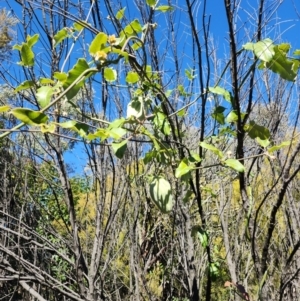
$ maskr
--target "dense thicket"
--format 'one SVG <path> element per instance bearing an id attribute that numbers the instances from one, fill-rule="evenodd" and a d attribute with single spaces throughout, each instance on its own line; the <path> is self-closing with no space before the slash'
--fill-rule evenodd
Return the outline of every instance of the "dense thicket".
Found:
<path id="1" fill-rule="evenodd" d="M 281 41 L 279 25 L 274 17 L 280 10 L 281 1 L 259 1 L 251 6 L 245 1 L 217 1 L 221 12 L 215 13 L 224 23 L 226 38 L 218 43 L 214 38 L 219 32 L 214 31 L 214 13 L 210 14 L 211 3 L 195 1 L 113 1 L 22 1 L 7 1 L 12 14 L 0 13 L 1 86 L 0 101 L 1 122 L 0 145 L 0 288 L 3 300 L 135 300 L 207 300 L 299 300 L 300 213 L 299 200 L 300 141 L 299 136 L 299 81 L 297 77 L 300 51 Z M 278 29 L 279 34 L 269 30 L 270 26 Z"/>

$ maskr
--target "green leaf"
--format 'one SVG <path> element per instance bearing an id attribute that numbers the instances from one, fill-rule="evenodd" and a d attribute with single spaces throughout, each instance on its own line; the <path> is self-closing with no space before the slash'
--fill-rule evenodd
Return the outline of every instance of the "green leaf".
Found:
<path id="1" fill-rule="evenodd" d="M 263 147 L 265 147 L 269 146 L 270 142 L 268 139 L 261 139 L 258 137 L 257 136 L 256 140 L 259 145 Z"/>
<path id="2" fill-rule="evenodd" d="M 62 29 L 55 34 L 53 38 L 55 42 L 54 44 L 54 48 L 55 47 L 64 40 L 64 39 L 68 37 L 68 30 L 65 28 Z"/>
<path id="3" fill-rule="evenodd" d="M 294 51 L 293 54 L 294 55 L 296 56 L 300 56 L 300 49 L 298 49 Z"/>
<path id="4" fill-rule="evenodd" d="M 80 24 L 76 22 L 73 24 L 73 26 L 74 30 L 79 31 L 80 31 L 85 27 Z"/>
<path id="5" fill-rule="evenodd" d="M 231 96 L 230 92 L 219 86 L 215 86 L 217 87 L 209 87 L 209 92 L 211 92 L 211 93 L 223 96 L 225 100 L 228 100 L 226 101 L 231 102 Z"/>
<path id="6" fill-rule="evenodd" d="M 188 203 L 192 198 L 193 196 L 194 198 L 194 194 L 192 190 L 188 190 L 185 195 L 182 201 L 184 204 Z"/>
<path id="7" fill-rule="evenodd" d="M 142 96 L 140 96 L 133 100 L 128 103 L 127 108 L 127 118 L 129 118 L 132 116 L 138 119 L 143 119 L 145 115 L 144 105 L 143 101 Z"/>
<path id="8" fill-rule="evenodd" d="M 10 108 L 10 107 L 6 105 L 7 106 L 0 106 L 0 112 L 2 113 L 3 112 L 7 112 Z"/>
<path id="9" fill-rule="evenodd" d="M 17 87 L 16 87 L 14 91 L 17 92 L 21 91 L 22 90 L 28 89 L 35 86 L 35 85 L 34 81 L 28 80 L 26 81 L 25 81 L 22 83 Z"/>
<path id="10" fill-rule="evenodd" d="M 134 51 L 135 49 L 135 51 L 142 47 L 143 45 L 143 43 L 139 41 L 136 42 L 131 46 Z"/>
<path id="11" fill-rule="evenodd" d="M 119 119 L 116 119 L 112 122 L 110 124 L 109 129 L 118 128 L 123 126 L 126 121 L 123 117 Z"/>
<path id="12" fill-rule="evenodd" d="M 219 263 L 215 262 L 213 262 L 209 264 L 209 269 L 212 280 L 214 281 L 219 277 L 220 273 L 220 267 Z"/>
<path id="13" fill-rule="evenodd" d="M 129 141 L 125 140 L 119 143 L 113 142 L 112 144 L 112 148 L 117 158 L 122 159 L 124 155 L 127 148 L 127 142 Z"/>
<path id="14" fill-rule="evenodd" d="M 201 244 L 203 248 L 206 248 L 208 246 L 209 238 L 209 237 L 206 231 L 200 226 L 193 226 L 192 231 L 192 236 L 197 237 L 199 239 Z"/>
<path id="15" fill-rule="evenodd" d="M 88 133 L 89 127 L 88 125 L 78 122 L 74 120 L 70 120 L 62 123 L 54 123 L 61 127 L 66 129 L 70 129 L 78 133 L 81 137 L 86 138 Z"/>
<path id="16" fill-rule="evenodd" d="M 226 109 L 225 107 L 219 106 L 218 107 L 217 106 L 212 114 L 212 117 L 219 123 L 222 125 L 226 124 L 225 123 L 225 118 L 223 113 Z"/>
<path id="17" fill-rule="evenodd" d="M 245 131 L 248 132 L 249 135 L 251 139 L 259 138 L 262 140 L 266 140 L 270 138 L 270 133 L 268 129 L 255 123 L 254 121 L 250 121 L 249 124 L 245 125 L 244 128 Z"/>
<path id="18" fill-rule="evenodd" d="M 189 81 L 190 79 L 190 81 L 194 79 L 197 75 L 194 75 L 195 70 L 191 69 L 187 69 L 185 70 L 185 74 L 187 77 Z"/>
<path id="19" fill-rule="evenodd" d="M 244 165 L 240 163 L 241 162 L 235 159 L 228 159 L 224 161 L 225 165 L 239 172 L 244 172 L 245 170 Z"/>
<path id="20" fill-rule="evenodd" d="M 237 112 L 238 111 L 234 110 L 232 111 L 228 114 L 226 118 L 226 122 L 231 123 L 237 122 L 238 121 L 238 117 Z"/>
<path id="21" fill-rule="evenodd" d="M 166 119 L 166 115 L 159 111 L 155 113 L 155 116 L 153 121 L 155 125 L 162 133 L 166 135 L 170 135 L 171 131 L 170 124 L 167 118 Z"/>
<path id="22" fill-rule="evenodd" d="M 76 124 L 77 122 L 74 120 L 70 120 L 65 122 L 59 123 L 56 124 L 63 128 L 68 129 L 69 129 L 73 128 Z"/>
<path id="23" fill-rule="evenodd" d="M 123 33 L 124 34 L 129 37 L 131 36 L 135 36 L 139 33 L 142 32 L 142 27 L 137 19 L 134 20 L 124 28 Z"/>
<path id="24" fill-rule="evenodd" d="M 164 12 L 172 11 L 173 9 L 173 7 L 172 6 L 164 5 L 163 6 L 159 6 L 154 9 L 156 10 L 166 13 Z"/>
<path id="25" fill-rule="evenodd" d="M 39 83 L 45 85 L 49 84 L 54 85 L 55 83 L 55 81 L 49 78 L 40 78 L 39 81 Z"/>
<path id="26" fill-rule="evenodd" d="M 274 49 L 273 41 L 271 39 L 267 38 L 267 39 L 260 41 L 256 43 L 248 43 L 244 45 L 243 46 L 244 49 L 253 51 L 257 58 L 264 62 L 270 62 L 273 58 L 275 54 Z"/>
<path id="27" fill-rule="evenodd" d="M 214 153 L 220 158 L 223 158 L 224 156 L 222 152 L 222 151 L 215 147 L 205 142 L 200 142 L 199 145 L 204 148 L 210 150 Z"/>
<path id="28" fill-rule="evenodd" d="M 66 81 L 68 77 L 67 73 L 63 72 L 54 72 L 54 73 L 53 77 L 63 83 L 64 82 Z"/>
<path id="29" fill-rule="evenodd" d="M 32 46 L 36 44 L 39 38 L 39 34 L 35 34 L 35 35 L 31 37 L 30 35 L 27 36 L 26 41 L 29 47 L 32 48 Z"/>
<path id="30" fill-rule="evenodd" d="M 183 85 L 178 85 L 177 89 L 178 89 L 180 96 L 190 96 L 190 93 L 187 93 L 185 90 Z"/>
<path id="31" fill-rule="evenodd" d="M 40 125 L 41 129 L 41 132 L 44 133 L 54 133 L 56 128 L 56 125 L 53 123 L 49 123 L 51 124 L 42 124 Z"/>
<path id="32" fill-rule="evenodd" d="M 42 109 L 43 108 L 47 106 L 50 102 L 52 96 L 54 92 L 54 91 L 53 87 L 49 86 L 43 86 L 38 89 L 36 94 L 37 100 L 37 101 Z"/>
<path id="33" fill-rule="evenodd" d="M 287 43 L 283 43 L 278 45 L 277 45 L 279 50 L 284 54 L 286 55 L 289 51 L 291 47 L 291 45 Z"/>
<path id="34" fill-rule="evenodd" d="M 173 198 L 171 193 L 172 191 L 170 183 L 162 177 L 160 175 L 159 177 L 155 177 L 151 183 L 149 189 L 151 198 L 153 201 L 158 207 L 162 213 L 168 213 L 172 210 L 173 206 Z"/>
<path id="35" fill-rule="evenodd" d="M 80 58 L 71 70 L 68 72 L 66 80 L 63 83 L 63 88 L 66 89 L 79 77 L 80 77 L 83 72 L 87 69 L 89 69 L 89 66 L 85 59 L 81 58 Z M 73 98 L 78 92 L 83 85 L 85 81 L 85 79 L 92 75 L 93 74 L 92 72 L 89 74 L 82 80 L 70 89 L 66 94 L 67 99 L 69 100 Z"/>
<path id="36" fill-rule="evenodd" d="M 139 77 L 138 73 L 133 71 L 129 71 L 127 74 L 126 78 L 126 82 L 130 84 L 134 84 L 139 81 Z"/>
<path id="37" fill-rule="evenodd" d="M 117 73 L 115 69 L 106 67 L 105 69 L 104 67 L 104 77 L 106 81 L 111 82 L 115 81 L 117 78 Z"/>
<path id="38" fill-rule="evenodd" d="M 79 123 L 81 122 L 76 122 L 74 126 L 71 129 L 77 132 L 81 137 L 86 138 L 88 133 L 89 127 L 87 124 Z"/>
<path id="39" fill-rule="evenodd" d="M 294 81 L 297 75 L 297 74 L 294 69 L 294 61 L 287 58 L 285 53 L 284 53 L 279 49 L 279 45 L 274 47 L 275 54 L 273 57 L 273 59 L 265 63 L 265 67 L 269 68 L 269 69 L 278 74 L 284 79 L 288 80 L 289 81 Z"/>
<path id="40" fill-rule="evenodd" d="M 180 163 L 178 167 L 176 168 L 175 175 L 176 178 L 179 178 L 184 175 L 190 172 L 193 168 L 193 167 L 189 165 L 189 162 L 187 158 L 184 158 Z"/>
<path id="41" fill-rule="evenodd" d="M 31 125 L 36 125 L 44 123 L 46 123 L 48 119 L 48 116 L 38 111 L 34 111 L 29 109 L 21 108 L 16 108 L 11 111 L 11 112 L 16 118 L 20 120 L 26 124 Z"/>
<path id="42" fill-rule="evenodd" d="M 28 46 L 28 44 L 23 43 L 21 49 L 20 53 L 21 55 L 21 62 L 18 64 L 28 67 L 30 67 L 34 65 L 34 54 L 31 48 L 31 47 Z"/>
<path id="43" fill-rule="evenodd" d="M 99 128 L 101 129 L 98 129 L 95 133 L 91 134 L 90 133 L 87 137 L 87 139 L 92 140 L 100 138 L 101 140 L 105 140 L 105 139 L 109 138 L 109 132 L 105 129 Z"/>
<path id="44" fill-rule="evenodd" d="M 146 0 L 147 5 L 151 7 L 152 8 L 154 8 L 158 0 Z"/>
<path id="45" fill-rule="evenodd" d="M 121 20 L 124 16 L 124 13 L 126 9 L 126 7 L 125 7 L 121 9 L 116 13 L 116 18 L 117 20 Z"/>
<path id="46" fill-rule="evenodd" d="M 280 145 L 276 145 L 271 147 L 267 150 L 269 152 L 267 153 L 271 153 L 280 149 L 284 147 L 290 146 L 292 142 L 290 141 L 286 141 L 282 142 Z"/>
<path id="47" fill-rule="evenodd" d="M 97 52 L 98 51 L 102 50 L 106 44 L 108 38 L 106 34 L 102 32 L 101 32 L 99 33 L 98 33 L 90 45 L 89 50 L 90 55 L 95 56 Z"/>
<path id="48" fill-rule="evenodd" d="M 124 136 L 127 132 L 127 130 L 122 128 L 115 128 L 111 129 L 107 131 L 110 137 L 116 140 L 118 140 Z"/>

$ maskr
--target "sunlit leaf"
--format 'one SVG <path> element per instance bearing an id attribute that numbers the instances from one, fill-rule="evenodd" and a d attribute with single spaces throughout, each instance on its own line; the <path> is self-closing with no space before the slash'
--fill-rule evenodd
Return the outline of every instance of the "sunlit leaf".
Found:
<path id="1" fill-rule="evenodd" d="M 269 139 L 261 139 L 258 137 L 257 136 L 256 140 L 259 145 L 263 147 L 265 147 L 269 146 L 270 142 Z"/>
<path id="2" fill-rule="evenodd" d="M 47 106 L 49 104 L 54 91 L 53 87 L 49 86 L 43 86 L 38 89 L 36 94 L 37 100 L 37 101 L 42 109 L 43 108 Z"/>
<path id="3" fill-rule="evenodd" d="M 266 140 L 270 138 L 270 133 L 268 129 L 255 123 L 254 121 L 250 121 L 249 124 L 245 125 L 244 128 L 245 131 L 248 132 L 249 136 L 253 139 L 257 138 L 257 137 L 261 139 L 262 140 Z"/>
<path id="4" fill-rule="evenodd" d="M 92 140 L 100 138 L 101 140 L 105 140 L 105 139 L 109 138 L 109 132 L 105 129 L 100 129 L 102 128 L 98 129 L 95 133 L 88 134 L 87 139 Z"/>
<path id="5" fill-rule="evenodd" d="M 184 86 L 182 85 L 178 85 L 177 88 L 181 96 L 190 96 L 190 93 L 187 93 L 185 90 Z"/>
<path id="6" fill-rule="evenodd" d="M 54 73 L 53 77 L 61 82 L 65 82 L 66 81 L 68 77 L 67 73 L 63 72 L 54 72 Z"/>
<path id="7" fill-rule="evenodd" d="M 237 122 L 238 120 L 238 118 L 237 111 L 234 110 L 232 111 L 228 114 L 226 118 L 226 122 L 231 123 L 233 122 Z"/>
<path id="8" fill-rule="evenodd" d="M 145 115 L 144 106 L 142 98 L 142 96 L 139 97 L 129 102 L 127 106 L 127 118 L 129 118 L 132 116 L 138 119 L 143 119 Z"/>
<path id="9" fill-rule="evenodd" d="M 126 9 L 126 7 L 125 7 L 121 9 L 116 13 L 116 18 L 117 20 L 121 20 L 124 16 L 124 13 Z"/>
<path id="10" fill-rule="evenodd" d="M 209 92 L 223 96 L 225 100 L 228 100 L 226 101 L 231 102 L 231 96 L 230 92 L 219 86 L 215 86 L 217 87 L 209 87 Z"/>
<path id="11" fill-rule="evenodd" d="M 170 123 L 166 117 L 166 115 L 159 111 L 155 113 L 155 117 L 154 117 L 153 121 L 155 125 L 162 133 L 166 135 L 170 135 L 171 131 Z"/>
<path id="12" fill-rule="evenodd" d="M 6 105 L 7 106 L 0 106 L 0 112 L 2 113 L 3 112 L 7 112 L 10 108 L 10 107 Z"/>
<path id="13" fill-rule="evenodd" d="M 68 73 L 66 78 L 63 83 L 63 88 L 66 89 L 76 80 L 80 77 L 85 70 L 89 69 L 89 66 L 85 59 L 81 58 L 80 58 L 74 66 Z M 92 72 L 89 74 L 83 79 L 78 83 L 71 88 L 66 94 L 67 99 L 72 99 L 78 92 L 83 85 L 86 78 L 87 78 L 93 74 Z M 59 76 L 60 76 L 64 77 L 65 76 L 60 74 Z M 56 76 L 58 75 L 57 73 Z"/>
<path id="14" fill-rule="evenodd" d="M 221 106 L 219 106 L 215 108 L 213 114 L 212 112 L 212 117 L 219 123 L 222 125 L 225 124 L 225 117 L 223 113 L 223 112 L 227 109 Z"/>
<path id="15" fill-rule="evenodd" d="M 173 7 L 172 6 L 164 5 L 163 6 L 159 6 L 154 9 L 156 10 L 166 13 L 164 12 L 172 11 L 173 9 Z"/>
<path id="16" fill-rule="evenodd" d="M 139 81 L 139 77 L 138 73 L 133 71 L 129 71 L 127 74 L 126 78 L 126 82 L 130 84 L 134 84 Z"/>
<path id="17" fill-rule="evenodd" d="M 124 28 L 123 33 L 124 34 L 129 37 L 130 36 L 135 36 L 139 33 L 142 32 L 142 27 L 137 19 L 134 20 Z"/>
<path id="18" fill-rule="evenodd" d="M 209 264 L 209 269 L 212 280 L 216 280 L 219 277 L 220 273 L 220 264 L 216 262 L 213 262 Z"/>
<path id="19" fill-rule="evenodd" d="M 70 120 L 65 122 L 59 123 L 58 124 L 59 126 L 66 129 L 70 129 L 74 127 L 77 122 L 74 120 Z"/>
<path id="20" fill-rule="evenodd" d="M 185 74 L 189 80 L 193 80 L 196 76 L 197 75 L 194 75 L 195 70 L 191 69 L 186 69 L 185 72 Z"/>
<path id="21" fill-rule="evenodd" d="M 83 26 L 79 23 L 75 22 L 73 25 L 73 27 L 76 31 L 80 31 L 85 27 Z"/>
<path id="22" fill-rule="evenodd" d="M 39 38 L 39 34 L 36 34 L 31 37 L 30 35 L 27 36 L 26 41 L 29 47 L 32 48 L 33 45 L 36 44 Z"/>
<path id="23" fill-rule="evenodd" d="M 110 123 L 109 129 L 122 127 L 126 121 L 125 118 L 121 117 L 123 118 L 117 119 L 116 119 Z"/>
<path id="24" fill-rule="evenodd" d="M 180 163 L 178 167 L 176 168 L 175 175 L 176 178 L 179 178 L 184 175 L 191 171 L 193 168 L 193 166 L 190 166 L 187 158 L 184 158 Z"/>
<path id="25" fill-rule="evenodd" d="M 28 45 L 28 44 L 23 43 L 21 49 L 20 53 L 21 55 L 21 62 L 18 64 L 28 67 L 30 67 L 34 65 L 34 54 L 32 50 Z"/>
<path id="26" fill-rule="evenodd" d="M 55 42 L 54 44 L 54 48 L 55 47 L 64 40 L 64 39 L 68 37 L 68 30 L 65 28 L 62 29 L 55 34 L 53 38 Z"/>
<path id="27" fill-rule="evenodd" d="M 118 142 L 113 142 L 112 144 L 112 148 L 117 158 L 122 159 L 124 155 L 127 148 L 127 142 L 129 141 L 125 140 L 124 141 L 117 143 Z"/>
<path id="28" fill-rule="evenodd" d="M 216 154 L 219 158 L 222 158 L 224 156 L 221 150 L 220 150 L 214 146 L 209 144 L 205 142 L 200 142 L 199 145 L 204 148 L 209 150 Z"/>
<path id="29" fill-rule="evenodd" d="M 151 8 L 155 8 L 154 7 L 156 4 L 158 0 L 146 0 L 147 6 L 148 4 Z"/>
<path id="30" fill-rule="evenodd" d="M 41 132 L 44 133 L 54 133 L 56 128 L 56 125 L 53 123 L 49 123 L 51 124 L 43 124 L 39 125 L 41 126 Z"/>
<path id="31" fill-rule="evenodd" d="M 117 78 L 117 73 L 115 69 L 106 67 L 105 69 L 104 67 L 104 77 L 106 81 L 111 82 L 115 81 Z"/>
<path id="32" fill-rule="evenodd" d="M 34 81 L 28 80 L 26 81 L 25 81 L 22 83 L 17 87 L 16 87 L 14 91 L 17 92 L 23 90 L 28 89 L 35 86 L 35 85 Z"/>
<path id="33" fill-rule="evenodd" d="M 300 49 L 298 49 L 294 51 L 293 54 L 294 55 L 296 56 L 300 56 Z"/>
<path id="34" fill-rule="evenodd" d="M 203 248 L 206 248 L 208 246 L 209 238 L 209 237 L 206 231 L 200 226 L 193 226 L 192 231 L 192 233 L 191 233 L 193 237 L 197 237 L 199 240 Z"/>
<path id="35" fill-rule="evenodd" d="M 29 109 L 23 108 L 16 108 L 11 111 L 11 112 L 15 117 L 26 124 L 31 125 L 36 125 L 44 123 L 46 123 L 48 119 L 48 116 L 38 111 L 34 111 Z"/>
<path id="36" fill-rule="evenodd" d="M 96 55 L 97 51 L 102 50 L 106 44 L 107 42 L 107 38 L 108 38 L 106 34 L 102 32 L 101 32 L 99 33 L 98 33 L 91 43 L 89 48 L 89 52 L 92 56 Z"/>
<path id="37" fill-rule="evenodd" d="M 296 71 L 294 69 L 294 61 L 287 58 L 285 54 L 281 51 L 280 50 L 278 46 L 274 47 L 275 54 L 273 57 L 273 59 L 265 63 L 265 66 L 274 72 L 278 74 L 284 79 L 288 80 L 289 81 L 294 81 L 297 75 Z"/>
<path id="38" fill-rule="evenodd" d="M 235 159 L 228 159 L 224 161 L 225 165 L 239 172 L 244 172 L 245 170 L 244 165 L 239 161 Z"/>
<path id="39" fill-rule="evenodd" d="M 114 128 L 106 131 L 108 132 L 108 133 L 111 138 L 118 140 L 124 136 L 127 132 L 128 131 L 122 128 Z"/>
<path id="40" fill-rule="evenodd" d="M 283 142 L 279 145 L 278 145 L 273 146 L 267 149 L 268 153 L 271 153 L 285 147 L 290 146 L 292 142 L 290 141 L 285 141 Z"/>
<path id="41" fill-rule="evenodd" d="M 45 85 L 49 84 L 54 85 L 55 83 L 55 81 L 49 78 L 40 78 L 39 81 L 39 83 Z"/>
<path id="42" fill-rule="evenodd" d="M 248 43 L 244 45 L 243 46 L 244 49 L 253 51 L 257 58 L 264 62 L 270 62 L 273 58 L 275 54 L 274 49 L 273 41 L 268 38 L 267 39 L 260 41 L 256 43 Z"/>
<path id="43" fill-rule="evenodd" d="M 89 126 L 87 124 L 79 123 L 81 122 L 76 122 L 74 126 L 71 129 L 77 132 L 81 137 L 86 138 L 86 137 L 88 134 Z"/>

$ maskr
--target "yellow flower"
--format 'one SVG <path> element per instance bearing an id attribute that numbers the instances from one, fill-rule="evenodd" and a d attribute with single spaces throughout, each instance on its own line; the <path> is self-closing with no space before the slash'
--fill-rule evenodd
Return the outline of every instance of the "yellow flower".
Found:
<path id="1" fill-rule="evenodd" d="M 107 57 L 107 53 L 103 51 L 97 51 L 94 57 L 96 61 L 98 61 L 102 62 L 106 61 Z"/>
<path id="2" fill-rule="evenodd" d="M 108 43 L 112 45 L 114 45 L 116 43 L 117 39 L 115 36 L 116 35 L 111 35 L 109 36 L 108 37 Z"/>

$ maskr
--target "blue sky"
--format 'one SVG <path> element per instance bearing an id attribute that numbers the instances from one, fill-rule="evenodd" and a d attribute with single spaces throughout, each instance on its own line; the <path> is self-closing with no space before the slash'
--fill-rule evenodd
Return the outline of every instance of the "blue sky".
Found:
<path id="1" fill-rule="evenodd" d="M 291 44 L 293 50 L 300 49 L 300 37 L 299 39 L 300 27 L 299 18 L 293 5 L 293 2 L 297 3 L 296 8 L 300 13 L 300 4 L 298 0 L 283 0 L 276 13 L 272 15 L 270 24 L 263 34 L 263 38 L 270 38 L 279 42 L 286 42 Z M 207 16 L 211 15 L 211 35 L 218 46 L 217 52 L 219 59 L 223 58 L 228 46 L 227 38 L 228 36 L 226 18 L 223 0 L 207 0 Z M 253 26 L 251 23 L 251 17 L 255 20 L 256 11 L 250 6 L 249 2 L 256 7 L 257 0 L 254 1 L 250 0 L 247 1 L 243 0 L 239 13 L 240 19 L 237 19 L 236 27 L 241 29 L 237 39 L 246 43 L 245 32 Z M 77 147 L 66 156 L 67 162 L 79 173 L 86 161 L 86 154 L 79 148 Z M 16 15 L 21 15 L 21 6 L 13 2 L 10 2 L 11 7 Z M 127 7 L 126 14 L 130 13 L 130 17 L 134 18 L 137 13 L 133 7 Z M 266 0 L 266 5 L 272 7 L 272 3 L 277 2 L 273 0 Z M 10 9 L 4 2 L 0 4 L 8 10 Z M 198 19 L 199 27 L 201 29 L 202 20 L 201 18 Z M 164 5 L 167 0 L 163 0 L 159 2 Z M 163 30 L 163 26 L 160 22 L 159 25 L 162 27 L 157 30 Z M 20 35 L 17 35 L 20 39 L 19 43 L 23 42 Z M 162 13 L 159 20 L 164 18 Z M 185 20 L 179 20 L 185 24 Z M 179 10 L 181 1 L 178 1 L 179 5 Z M 178 27 L 180 31 L 181 24 Z M 186 2 L 182 0 L 182 4 Z M 184 51 L 189 51 L 185 49 Z"/>

